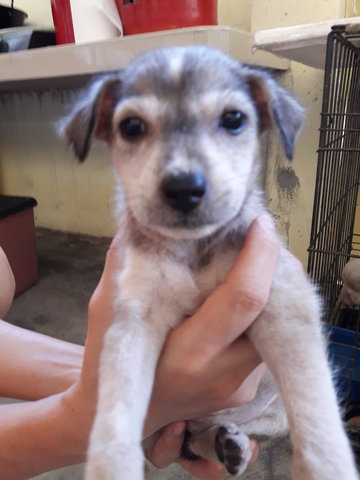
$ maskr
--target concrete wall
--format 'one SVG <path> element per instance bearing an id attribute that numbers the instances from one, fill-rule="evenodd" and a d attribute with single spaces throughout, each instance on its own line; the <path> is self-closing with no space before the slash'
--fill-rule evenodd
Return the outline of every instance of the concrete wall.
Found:
<path id="1" fill-rule="evenodd" d="M 252 0 L 218 0 L 218 15 L 219 23 L 225 25 L 230 25 L 243 30 L 247 31 L 251 31 L 252 9 Z"/>
<path id="2" fill-rule="evenodd" d="M 97 145 L 85 165 L 76 165 L 56 137 L 52 124 L 61 115 L 71 98 L 71 93 L 63 91 L 46 91 L 23 94 L 15 93 L 1 95 L 0 144 L 0 192 L 8 194 L 19 194 L 35 196 L 39 203 L 36 213 L 36 224 L 57 229 L 99 235 L 113 235 L 115 224 L 112 214 L 112 190 L 113 184 L 111 168 L 107 160 L 103 158 L 103 148 Z M 306 108 L 307 121 L 297 147 L 293 163 L 289 166 L 275 143 L 271 142 L 267 187 L 271 209 L 278 217 L 281 230 L 292 251 L 306 263 L 312 207 L 318 137 L 319 115 L 321 107 L 323 72 L 293 62 L 290 72 L 283 76 L 283 81 L 295 94 Z M 285 0 L 219 0 L 219 23 L 231 25 L 250 31 L 338 18 L 358 13 L 358 1 L 347 0 L 303 0 L 299 3 Z M 16 6 L 29 12 L 29 22 L 47 25 L 51 23 L 50 0 L 18 0 Z"/>
<path id="3" fill-rule="evenodd" d="M 282 76 L 282 83 L 295 94 L 306 110 L 306 119 L 303 131 L 298 141 L 293 161 L 290 165 L 284 158 L 283 152 L 273 137 L 270 141 L 266 186 L 270 209 L 278 219 L 278 226 L 291 251 L 302 260 L 305 266 L 307 261 L 307 250 L 310 234 L 317 158 L 316 151 L 318 147 L 320 115 L 322 103 L 323 72 L 292 61 L 290 71 Z M 219 0 L 219 22 L 247 25 L 250 31 L 254 32 L 264 29 L 282 27 L 360 15 L 360 0 L 304 0 L 300 2 L 293 2 L 286 0 L 252 0 L 248 2 L 237 2 L 229 0 Z M 360 231 L 360 210 L 356 220 L 355 231 Z"/>
<path id="4" fill-rule="evenodd" d="M 55 130 L 55 122 L 64 115 L 74 95 L 73 90 L 44 90 L 27 92 L 0 94 L 0 192 L 4 194 L 33 196 L 38 200 L 38 206 L 35 210 L 36 225 L 59 230 L 77 232 L 99 236 L 112 236 L 116 227 L 112 205 L 114 181 L 110 164 L 101 145 L 95 145 L 87 161 L 82 165 L 77 164 L 70 153 L 58 139 Z M 28 13 L 27 23 L 47 27 L 52 27 L 51 5 L 50 0 L 16 0 L 16 7 Z"/>
<path id="5" fill-rule="evenodd" d="M 37 225 L 60 230 L 93 234 L 99 236 L 112 236 L 115 227 L 112 211 L 113 176 L 109 161 L 102 145 L 95 145 L 87 161 L 83 164 L 77 164 L 71 154 L 57 137 L 55 126 L 57 120 L 64 114 L 65 106 L 71 102 L 72 96 L 71 92 L 60 90 L 42 92 L 16 93 L 0 95 L 0 191 L 7 194 L 33 196 L 38 200 L 38 206 L 35 210 Z"/>
<path id="6" fill-rule="evenodd" d="M 316 153 L 319 137 L 318 131 L 322 101 L 323 72 L 292 61 L 291 70 L 283 76 L 283 82 L 297 97 L 305 108 L 306 112 L 306 120 L 303 131 L 298 141 L 293 161 L 290 165 L 285 159 L 276 142 L 271 143 L 269 154 L 269 168 L 267 178 L 267 191 L 270 202 L 269 206 L 278 218 L 280 230 L 291 251 L 306 264 L 311 224 L 313 197 L 317 158 Z M 273 28 L 345 17 L 346 2 L 341 0 L 303 0 L 299 2 L 290 2 L 286 0 L 279 0 L 275 2 L 268 0 L 253 0 L 251 17 L 252 21 L 251 28 L 253 32 L 264 29 Z"/>
<path id="7" fill-rule="evenodd" d="M 52 27 L 53 24 L 51 10 L 51 0 L 17 0 L 13 3 L 15 7 L 28 13 L 27 24 L 39 25 L 43 26 Z M 3 0 L 1 4 L 7 5 L 11 4 L 10 0 L 5 1 Z"/>

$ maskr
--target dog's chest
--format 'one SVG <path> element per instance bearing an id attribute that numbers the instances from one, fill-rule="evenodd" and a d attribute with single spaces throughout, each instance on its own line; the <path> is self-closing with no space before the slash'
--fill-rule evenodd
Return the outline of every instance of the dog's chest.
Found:
<path id="1" fill-rule="evenodd" d="M 190 261 L 182 262 L 177 258 L 163 254 L 151 255 L 147 252 L 131 247 L 127 251 L 124 268 L 120 277 L 120 290 L 121 294 L 120 301 L 124 301 L 136 309 L 138 316 L 144 318 L 163 318 L 168 327 L 172 327 L 188 316 L 192 315 L 216 287 L 220 283 L 224 281 L 226 275 L 234 261 L 237 252 L 230 247 L 224 252 L 218 252 L 204 265 L 199 268 L 196 264 L 196 257 L 190 255 L 189 259 L 193 259 L 194 265 Z"/>
<path id="2" fill-rule="evenodd" d="M 226 276 L 230 269 L 238 252 L 233 249 L 230 249 L 225 252 L 219 253 L 211 259 L 211 261 L 200 269 L 194 274 L 194 278 L 198 293 L 198 304 L 202 303 L 218 285 L 224 281 Z"/>

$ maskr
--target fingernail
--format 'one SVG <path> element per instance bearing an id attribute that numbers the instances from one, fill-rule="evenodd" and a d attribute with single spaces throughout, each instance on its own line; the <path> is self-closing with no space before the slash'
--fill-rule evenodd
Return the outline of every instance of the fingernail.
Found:
<path id="1" fill-rule="evenodd" d="M 178 423 L 174 424 L 173 428 L 173 432 L 174 436 L 178 437 L 182 436 L 185 430 L 185 424 L 181 422 L 182 423 Z"/>
<path id="2" fill-rule="evenodd" d="M 275 224 L 273 217 L 269 214 L 261 214 L 257 219 L 257 220 L 259 223 L 259 225 L 267 231 L 276 231 Z"/>

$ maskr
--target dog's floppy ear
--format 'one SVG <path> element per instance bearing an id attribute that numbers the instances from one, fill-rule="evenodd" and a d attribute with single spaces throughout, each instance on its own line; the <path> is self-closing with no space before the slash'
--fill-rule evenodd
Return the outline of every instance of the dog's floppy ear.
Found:
<path id="1" fill-rule="evenodd" d="M 247 73 L 247 78 L 251 93 L 257 107 L 259 118 L 259 124 L 261 131 L 274 127 L 277 131 L 282 143 L 287 159 L 292 160 L 295 141 L 301 130 L 304 118 L 304 109 L 292 95 L 283 88 L 272 78 L 270 74 L 263 69 L 254 67 L 250 67 Z"/>
<path id="2" fill-rule="evenodd" d="M 119 74 L 109 74 L 95 81 L 84 93 L 82 97 L 76 102 L 68 116 L 67 116 L 58 123 L 58 131 L 60 135 L 72 148 L 76 157 L 80 161 L 84 161 L 88 154 L 91 144 L 92 136 L 106 142 L 110 142 L 112 133 L 112 115 L 116 104 L 120 95 L 120 89 L 121 83 Z"/>

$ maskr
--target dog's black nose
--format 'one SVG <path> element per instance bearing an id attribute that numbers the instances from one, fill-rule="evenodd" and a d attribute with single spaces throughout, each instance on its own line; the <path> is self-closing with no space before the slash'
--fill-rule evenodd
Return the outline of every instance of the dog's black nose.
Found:
<path id="1" fill-rule="evenodd" d="M 162 192 L 167 203 L 174 209 L 186 214 L 198 207 L 204 197 L 206 190 L 206 181 L 203 175 L 199 172 L 191 172 L 189 173 L 182 173 L 172 174 L 165 177 L 162 183 Z"/>

